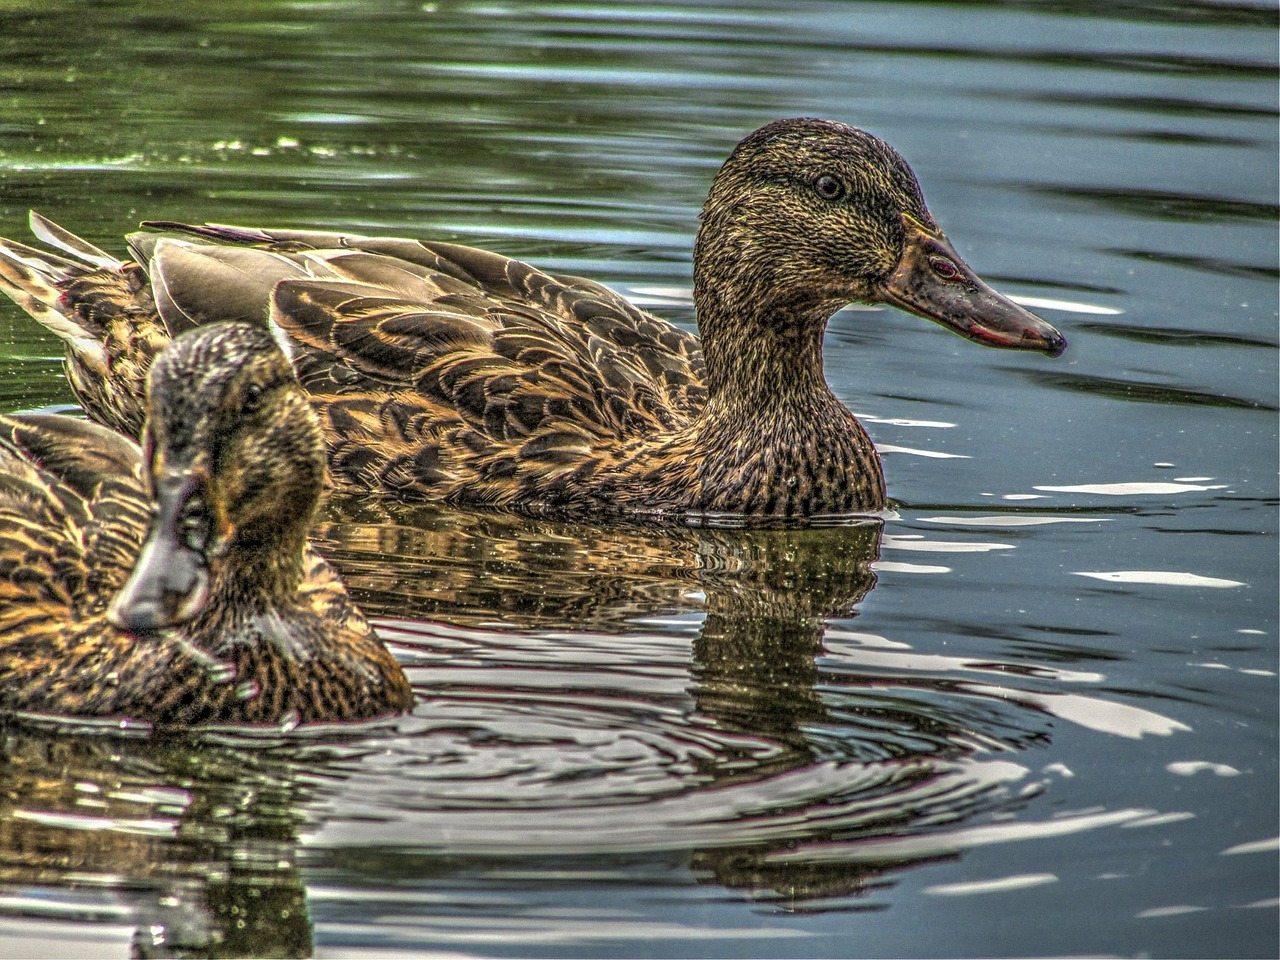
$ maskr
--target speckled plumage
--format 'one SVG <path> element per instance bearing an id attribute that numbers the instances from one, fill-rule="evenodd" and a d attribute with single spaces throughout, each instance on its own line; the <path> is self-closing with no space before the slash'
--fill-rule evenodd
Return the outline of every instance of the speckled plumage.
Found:
<path id="1" fill-rule="evenodd" d="M 908 165 L 884 141 L 844 124 L 806 119 L 771 123 L 739 143 L 714 180 L 693 256 L 700 339 L 642 311 L 591 280 L 553 276 L 506 257 L 452 244 L 308 231 L 156 223 L 129 238 L 137 263 L 122 263 L 40 218 L 32 220 L 38 235 L 73 254 L 75 261 L 6 242 L 0 247 L 0 282 L 23 307 L 67 340 L 71 383 L 90 415 L 125 429 L 137 428 L 138 415 L 128 396 L 156 343 L 183 329 L 220 319 L 272 321 L 323 421 L 335 483 L 376 496 L 435 499 L 539 512 L 672 518 L 712 515 L 783 519 L 878 511 L 887 502 L 879 459 L 867 433 L 828 388 L 822 372 L 822 336 L 831 313 L 851 301 L 893 303 L 987 344 L 1060 353 L 1064 343 L 1058 332 L 981 284 L 936 227 Z"/>
<path id="2" fill-rule="evenodd" d="M 148 454 L 111 429 L 62 415 L 0 415 L 0 711 L 129 719 L 160 725 L 259 724 L 366 719 L 407 709 L 412 697 L 405 677 L 324 559 L 305 541 L 326 468 L 318 423 L 282 354 L 261 328 L 220 324 L 177 339 L 160 354 L 151 372 L 146 433 Z"/>

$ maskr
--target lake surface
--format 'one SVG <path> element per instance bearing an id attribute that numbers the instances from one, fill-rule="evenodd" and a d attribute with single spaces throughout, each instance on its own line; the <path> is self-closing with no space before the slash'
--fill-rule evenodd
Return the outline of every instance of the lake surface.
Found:
<path id="1" fill-rule="evenodd" d="M 886 522 L 792 531 L 602 527 L 435 509 L 332 503 L 316 535 L 408 669 L 419 699 L 410 717 L 351 731 L 153 740 L 79 729 L 0 728 L 0 955 L 813 956 L 1065 955 L 1275 956 L 1277 948 L 1277 14 L 1273 3 L 372 3 L 95 4 L 18 0 L 0 7 L 0 234 L 23 238 L 30 206 L 113 251 L 141 218 L 320 227 L 459 240 L 604 281 L 675 322 L 692 326 L 689 249 L 711 175 L 739 137 L 777 116 L 818 115 L 858 124 L 891 141 L 915 168 L 934 214 L 977 272 L 1063 329 L 1070 346 L 1061 359 L 986 350 L 895 310 L 845 310 L 828 327 L 827 378 L 880 445 L 896 513 Z M 0 305 L 0 410 L 69 406 L 57 341 L 6 302 Z"/>

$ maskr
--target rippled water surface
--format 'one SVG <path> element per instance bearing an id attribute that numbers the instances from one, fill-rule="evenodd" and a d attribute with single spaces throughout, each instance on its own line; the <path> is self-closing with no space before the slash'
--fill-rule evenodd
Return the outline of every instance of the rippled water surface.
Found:
<path id="1" fill-rule="evenodd" d="M 886 522 L 807 530 L 643 530 L 336 501 L 316 534 L 408 668 L 419 698 L 412 716 L 360 730 L 150 740 L 81 729 L 0 728 L 0 955 L 246 954 L 811 956 L 1112 954 L 1274 956 L 1277 944 L 1277 18 L 1273 3 L 373 3 L 84 4 L 18 1 L 0 7 L 0 234 L 22 237 L 30 206 L 112 250 L 140 218 L 306 225 L 457 239 L 607 282 L 676 323 L 693 324 L 688 265 L 698 209 L 714 170 L 740 136 L 780 115 L 821 115 L 862 125 L 893 143 L 915 167 L 935 216 L 977 271 L 1063 329 L 1071 345 L 1059 360 L 985 350 L 895 310 L 847 310 L 829 325 L 826 375 L 880 445 L 897 513 Z M 0 305 L 0 410 L 70 405 L 56 340 L 7 303 Z"/>

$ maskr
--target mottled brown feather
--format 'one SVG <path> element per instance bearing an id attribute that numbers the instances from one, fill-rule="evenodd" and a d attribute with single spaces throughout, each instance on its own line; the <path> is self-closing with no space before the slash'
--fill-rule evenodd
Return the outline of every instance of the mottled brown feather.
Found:
<path id="1" fill-rule="evenodd" d="M 291 379 L 285 362 L 260 330 L 243 327 L 254 352 L 245 372 L 223 370 L 228 396 L 211 400 L 218 370 L 205 377 L 175 377 L 176 390 L 189 389 L 196 397 L 165 397 L 156 417 L 170 425 L 189 426 L 190 436 L 159 435 L 153 464 L 178 462 L 186 445 L 197 449 L 191 469 L 214 471 L 201 496 L 215 504 L 228 500 L 230 539 L 208 549 L 208 601 L 185 624 L 139 635 L 116 625 L 108 610 L 139 560 L 153 515 L 152 470 L 137 445 L 99 425 L 59 415 L 0 415 L 0 711 L 129 719 L 161 725 L 238 724 L 358 720 L 400 711 L 412 703 L 407 681 L 330 566 L 295 530 L 308 525 L 318 496 L 273 499 L 277 539 L 249 514 L 283 476 L 283 491 L 299 467 L 288 437 L 311 434 L 318 466 L 300 481 L 315 487 L 324 469 L 317 423 L 288 402 L 290 389 L 267 392 L 257 408 L 243 406 L 254 394 L 239 383 L 271 360 Z M 278 456 L 247 470 L 242 453 L 264 449 L 253 438 L 226 437 L 227 455 L 208 459 L 210 418 L 225 414 L 239 420 L 264 419 Z M 224 327 L 209 327 L 176 341 L 166 353 L 188 350 L 198 365 L 200 343 L 222 335 Z M 296 382 L 291 395 L 306 406 Z M 182 417 L 184 402 L 198 416 Z"/>
<path id="2" fill-rule="evenodd" d="M 86 263 L 0 241 L 0 287 L 67 341 L 72 387 L 91 416 L 136 434 L 141 418 L 135 398 L 139 373 L 167 334 L 218 319 L 270 320 L 324 422 L 333 482 L 366 495 L 492 505 L 528 511 L 622 515 L 664 520 L 713 515 L 784 519 L 878 511 L 886 504 L 879 458 L 867 434 L 826 385 L 822 369 L 822 336 L 831 313 L 849 301 L 894 302 L 986 343 L 1061 352 L 1062 337 L 1028 314 L 1035 332 L 993 331 L 933 309 L 914 273 L 900 290 L 891 283 L 905 265 L 943 257 L 967 271 L 933 221 L 909 167 L 886 143 L 854 127 L 800 118 L 772 123 L 743 139 L 714 178 L 694 252 L 694 294 L 702 339 L 645 312 L 604 286 L 581 278 L 548 274 L 518 260 L 456 244 L 319 231 L 154 222 L 128 240 L 138 264 L 119 262 L 33 214 L 37 234 Z M 964 271 L 926 282 L 943 285 L 947 304 L 980 292 L 980 282 Z M 824 198 L 817 187 L 834 176 L 842 192 Z"/>

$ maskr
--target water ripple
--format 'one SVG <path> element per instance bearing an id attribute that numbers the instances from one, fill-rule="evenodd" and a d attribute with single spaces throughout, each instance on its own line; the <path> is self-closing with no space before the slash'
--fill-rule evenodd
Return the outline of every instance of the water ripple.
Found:
<path id="1" fill-rule="evenodd" d="M 1095 395 L 1111 399 L 1142 403 L 1168 404 L 1218 408 L 1275 411 L 1279 408 L 1271 402 L 1226 394 L 1193 389 L 1165 383 L 1144 382 L 1103 376 L 1065 372 L 1026 371 L 1021 369 L 1005 368 L 1012 375 L 1033 378 L 1039 382 L 1061 389 Z"/>
<path id="2" fill-rule="evenodd" d="M 1027 183 L 1021 189 L 1041 195 L 1105 208 L 1108 212 L 1149 219 L 1196 223 L 1247 222 L 1273 223 L 1280 215 L 1280 208 L 1277 204 L 1228 198 L 1186 194 L 1172 191 L 1126 186 L 1122 189 L 1102 186 L 1058 185 Z"/>

